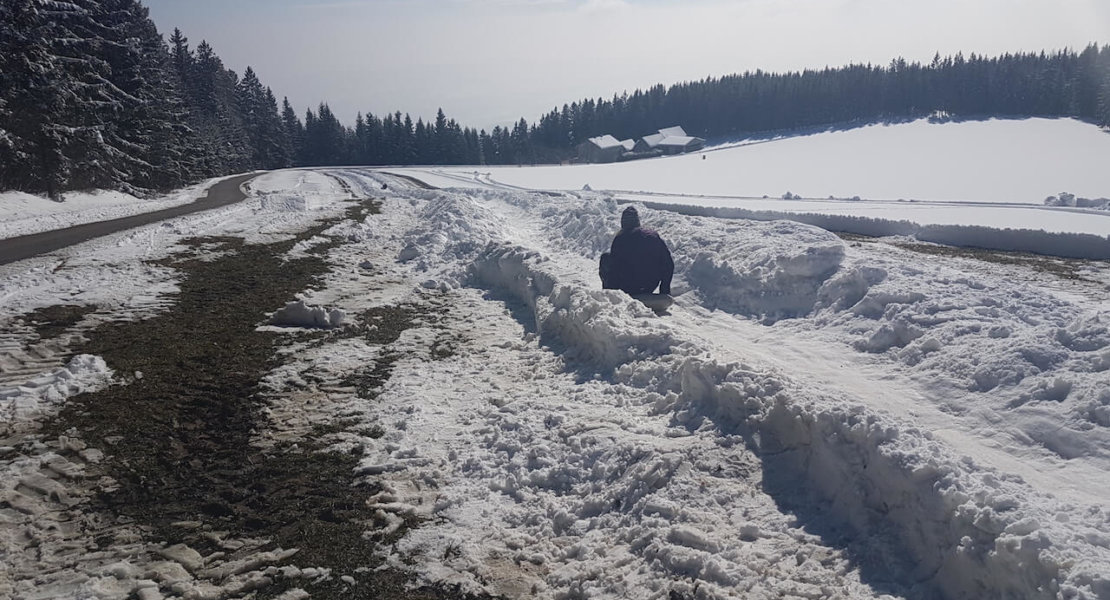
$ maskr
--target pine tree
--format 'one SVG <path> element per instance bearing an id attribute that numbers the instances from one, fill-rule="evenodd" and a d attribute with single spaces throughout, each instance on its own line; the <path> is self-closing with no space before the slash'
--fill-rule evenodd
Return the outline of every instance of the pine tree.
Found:
<path id="1" fill-rule="evenodd" d="M 1110 45 L 1101 47 L 1095 67 L 1096 72 L 1095 76 L 1099 83 L 1098 104 L 1095 117 L 1098 123 L 1106 127 L 1110 127 Z"/>
<path id="2" fill-rule="evenodd" d="M 435 132 L 433 127 L 426 126 L 422 119 L 417 119 L 413 131 L 414 144 L 416 149 L 414 162 L 418 164 L 438 164 L 437 142 Z"/>
<path id="3" fill-rule="evenodd" d="M 266 156 L 267 152 L 262 137 L 263 123 L 265 119 L 264 90 L 252 67 L 248 66 L 244 72 L 236 87 L 235 99 L 249 143 L 252 167 L 259 167 L 267 161 Z"/>
<path id="4" fill-rule="evenodd" d="M 457 123 L 454 119 L 449 119 L 447 126 L 448 135 L 447 142 L 448 164 L 458 165 L 467 163 L 467 144 L 464 131 L 461 125 Z"/>
<path id="5" fill-rule="evenodd" d="M 279 112 L 275 94 L 270 87 L 266 87 L 263 107 L 264 111 L 263 132 L 264 144 L 269 148 L 268 155 L 269 161 L 264 168 L 274 169 L 292 167 L 293 156 L 291 140 L 286 134 L 282 118 Z"/>
<path id="6" fill-rule="evenodd" d="M 189 117 L 188 107 L 184 99 L 184 90 L 166 46 L 154 24 L 149 18 L 147 9 L 142 8 L 142 18 L 139 30 L 143 32 L 141 52 L 143 59 L 146 87 L 141 95 L 145 108 L 138 119 L 145 124 L 147 153 L 147 162 L 153 166 L 148 178 L 136 183 L 159 190 L 173 189 L 195 180 L 199 174 L 198 164 L 192 150 L 196 142 L 194 132 L 187 124 Z"/>
<path id="7" fill-rule="evenodd" d="M 144 9 L 132 0 L 72 0 L 64 3 L 29 0 L 13 0 L 4 4 L 6 33 L 2 45 L 5 79 L 3 106 L 8 118 L 0 127 L 9 159 L 4 161 L 4 185 L 45 192 L 56 198 L 66 189 L 92 187 L 134 189 L 133 182 L 149 179 L 152 168 L 146 155 L 153 140 L 136 111 L 144 107 L 142 95 L 148 90 L 147 78 L 157 78 L 157 57 L 143 57 L 143 45 L 154 37 Z"/>
<path id="8" fill-rule="evenodd" d="M 321 103 L 315 115 L 310 111 L 306 114 L 305 125 L 305 140 L 306 166 L 342 165 L 351 162 L 347 150 L 347 132 L 334 115 L 326 103 Z"/>
<path id="9" fill-rule="evenodd" d="M 288 98 L 284 98 L 282 107 L 281 118 L 284 137 L 289 145 L 289 156 L 292 164 L 299 166 L 306 164 L 304 156 L 304 140 L 305 132 L 304 125 L 297 116 L 293 108 L 289 102 Z"/>
<path id="10" fill-rule="evenodd" d="M 99 105 L 111 109 L 100 116 L 98 124 L 105 160 L 110 162 L 109 181 L 104 181 L 105 170 L 87 174 L 86 179 L 99 182 L 98 187 L 116 187 L 137 193 L 146 193 L 151 190 L 177 187 L 190 180 L 194 166 L 188 158 L 188 146 L 192 141 L 189 129 L 180 125 L 187 115 L 166 46 L 144 7 L 133 0 L 101 0 L 101 12 L 97 14 L 102 53 L 108 68 L 105 80 L 116 96 L 115 103 Z"/>
<path id="11" fill-rule="evenodd" d="M 535 162 L 529 140 L 530 131 L 526 119 L 522 118 L 514 127 L 510 136 L 513 155 L 517 164 L 531 163 Z"/>
<path id="12" fill-rule="evenodd" d="M 0 189 L 18 189 L 37 191 L 31 172 L 43 158 L 39 153 L 50 150 L 41 147 L 46 116 L 58 108 L 57 100 L 51 90 L 58 59 L 50 51 L 43 36 L 47 31 L 48 26 L 32 0 L 23 0 L 16 2 L 0 2 Z M 23 118 L 15 119 L 15 114 L 22 114 Z"/>
<path id="13" fill-rule="evenodd" d="M 412 164 L 416 162 L 417 149 L 413 122 L 410 115 L 406 113 L 402 119 L 399 110 L 395 115 L 395 119 L 400 125 L 398 131 L 400 135 L 400 153 L 399 160 L 400 164 Z"/>
<path id="14" fill-rule="evenodd" d="M 279 115 L 275 97 L 269 88 L 264 88 L 253 69 L 248 66 L 236 89 L 237 105 L 249 143 L 251 155 L 250 166 L 254 168 L 273 169 L 289 166 L 289 142 L 285 135 L 281 116 Z"/>
<path id="15" fill-rule="evenodd" d="M 366 118 L 366 134 L 367 164 L 376 165 L 387 164 L 385 160 L 385 142 L 383 130 L 382 120 L 369 113 Z"/>
<path id="16" fill-rule="evenodd" d="M 491 160 L 489 156 L 492 149 L 492 138 L 483 128 L 478 134 L 478 159 L 476 163 L 480 165 L 494 164 Z"/>
<path id="17" fill-rule="evenodd" d="M 434 148 L 431 154 L 431 164 L 446 164 L 448 161 L 448 142 L 447 119 L 441 107 L 437 111 L 434 128 Z"/>
<path id="18" fill-rule="evenodd" d="M 34 0 L 12 0 L 2 2 L 4 35 L 0 40 L 0 58 L 5 85 L 0 90 L 4 100 L 4 121 L 0 123 L 7 160 L 0 164 L 0 179 L 5 187 L 30 191 L 44 191 L 52 198 L 59 199 L 61 192 L 69 187 L 74 161 L 68 153 L 79 138 L 89 135 L 90 131 L 76 118 L 80 115 L 79 102 L 86 97 L 84 74 L 94 68 L 88 59 L 70 61 L 59 41 L 72 39 L 76 43 L 85 42 L 69 26 L 77 19 L 86 17 L 86 8 L 75 4 L 44 5 Z"/>
<path id="19" fill-rule="evenodd" d="M 53 197 L 74 188 L 115 188 L 140 194 L 179 186 L 198 178 L 243 170 L 253 166 L 276 167 L 289 165 L 290 145 L 272 93 L 252 76 L 241 87 L 235 73 L 226 69 L 209 45 L 203 42 L 194 54 L 181 30 L 174 30 L 168 49 L 145 9 L 137 0 L 5 0 L 0 3 L 0 187 L 46 192 Z M 238 97 L 239 86 L 246 90 L 252 126 L 248 135 Z"/>
<path id="20" fill-rule="evenodd" d="M 224 68 L 223 63 L 206 41 L 202 41 L 197 47 L 186 81 L 189 92 L 193 117 L 200 139 L 200 150 L 203 158 L 205 174 L 209 176 L 247 170 L 251 163 L 251 152 L 236 98 L 238 79 L 236 74 Z"/>

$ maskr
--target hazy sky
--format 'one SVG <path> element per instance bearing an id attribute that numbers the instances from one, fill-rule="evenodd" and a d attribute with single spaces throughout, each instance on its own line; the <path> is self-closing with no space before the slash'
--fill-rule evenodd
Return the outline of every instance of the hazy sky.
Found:
<path id="1" fill-rule="evenodd" d="M 486 129 L 524 117 L 531 122 L 554 107 L 587 97 L 612 97 L 616 92 L 757 69 L 780 71 L 868 62 L 886 64 L 896 56 L 928 62 L 935 53 L 994 54 L 1024 50 L 1082 48 L 1090 42 L 1110 45 L 1110 0 L 278 0 L 143 0 L 165 37 L 179 26 L 194 46 L 207 39 L 228 67 L 240 73 L 250 64 L 278 97 L 287 96 L 301 114 L 325 100 L 340 119 L 351 125 L 357 111 L 380 115 L 398 110 L 429 120 L 439 107 L 463 125 Z"/>

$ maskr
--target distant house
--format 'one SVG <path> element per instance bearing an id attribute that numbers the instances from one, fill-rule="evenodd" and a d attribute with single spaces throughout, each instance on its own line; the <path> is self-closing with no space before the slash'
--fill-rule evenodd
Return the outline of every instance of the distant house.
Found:
<path id="1" fill-rule="evenodd" d="M 665 137 L 662 133 L 658 133 L 646 136 L 637 141 L 634 147 L 634 151 L 638 153 L 653 151 Z"/>
<path id="2" fill-rule="evenodd" d="M 677 154 L 696 151 L 702 149 L 705 143 L 704 139 L 687 135 L 680 125 L 659 130 L 657 133 L 642 137 L 634 146 L 634 153 L 647 153 L 657 151 L 666 154 Z"/>
<path id="3" fill-rule="evenodd" d="M 682 127 L 677 126 L 658 130 L 657 133 L 646 136 L 638 141 L 630 140 L 618 140 L 610 134 L 591 138 L 577 146 L 579 163 L 607 163 L 622 160 L 631 160 L 656 156 L 663 154 L 678 154 L 702 149 L 705 143 L 704 139 L 686 135 Z"/>
<path id="4" fill-rule="evenodd" d="M 665 154 L 678 154 L 700 150 L 704 147 L 705 140 L 700 138 L 689 136 L 667 136 L 656 146 Z"/>
<path id="5" fill-rule="evenodd" d="M 577 146 L 579 162 L 592 163 L 608 163 L 617 161 L 621 154 L 626 151 L 626 147 L 623 143 L 612 136 L 607 134 L 602 136 L 591 138 Z"/>

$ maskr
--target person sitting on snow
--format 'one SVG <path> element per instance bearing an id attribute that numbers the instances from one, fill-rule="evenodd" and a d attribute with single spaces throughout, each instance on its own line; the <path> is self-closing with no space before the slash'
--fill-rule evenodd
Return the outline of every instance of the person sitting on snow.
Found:
<path id="1" fill-rule="evenodd" d="M 636 207 L 629 206 L 621 214 L 621 230 L 614 238 L 610 251 L 602 254 L 599 271 L 603 289 L 619 289 L 631 295 L 650 294 L 658 287 L 660 294 L 669 295 L 674 269 L 673 259 L 667 245 L 654 230 L 642 228 Z"/>

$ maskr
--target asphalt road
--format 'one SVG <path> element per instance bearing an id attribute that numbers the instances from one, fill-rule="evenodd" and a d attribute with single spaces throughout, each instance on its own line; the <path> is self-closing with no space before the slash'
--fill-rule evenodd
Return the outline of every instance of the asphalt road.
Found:
<path id="1" fill-rule="evenodd" d="M 239 189 L 242 184 L 256 176 L 256 174 L 246 174 L 222 181 L 209 188 L 207 196 L 192 203 L 157 211 L 110 220 L 79 225 L 67 228 L 0 240 L 0 265 L 6 264 L 43 254 L 99 237 L 136 227 L 183 215 L 211 209 L 235 203 L 245 199 L 246 195 Z"/>

